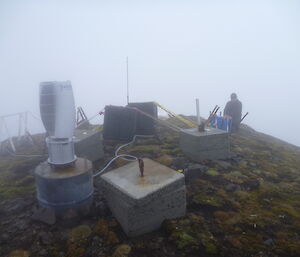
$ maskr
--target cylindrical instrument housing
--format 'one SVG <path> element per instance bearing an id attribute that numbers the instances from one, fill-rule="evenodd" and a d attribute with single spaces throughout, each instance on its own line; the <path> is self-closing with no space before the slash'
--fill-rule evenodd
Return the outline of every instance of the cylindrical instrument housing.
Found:
<path id="1" fill-rule="evenodd" d="M 35 170 L 35 174 L 37 190 L 37 197 L 40 205 L 47 208 L 51 208 L 60 213 L 67 209 L 79 209 L 83 207 L 89 207 L 92 201 L 93 189 L 93 174 L 91 162 L 85 159 L 78 158 L 73 165 L 67 166 L 63 168 L 55 168 L 46 162 L 41 163 Z"/>
<path id="2" fill-rule="evenodd" d="M 49 137 L 47 137 L 46 140 L 48 151 L 49 156 L 48 161 L 50 164 L 57 165 L 62 165 L 69 164 L 75 161 L 76 159 L 75 153 L 74 150 L 74 145 L 73 138 L 67 138 L 61 139 Z"/>

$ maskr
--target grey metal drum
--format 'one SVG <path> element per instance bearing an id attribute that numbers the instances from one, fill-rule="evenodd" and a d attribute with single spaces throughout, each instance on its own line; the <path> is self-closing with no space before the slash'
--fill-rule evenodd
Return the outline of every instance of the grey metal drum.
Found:
<path id="1" fill-rule="evenodd" d="M 37 190 L 37 197 L 40 205 L 49 208 L 53 208 L 58 213 L 60 213 L 67 209 L 72 209 L 79 210 L 83 208 L 86 213 L 86 208 L 89 208 L 92 202 L 93 190 L 93 174 L 91 162 L 82 158 L 78 158 L 73 165 L 58 168 L 45 162 L 40 164 L 35 170 L 35 174 Z"/>

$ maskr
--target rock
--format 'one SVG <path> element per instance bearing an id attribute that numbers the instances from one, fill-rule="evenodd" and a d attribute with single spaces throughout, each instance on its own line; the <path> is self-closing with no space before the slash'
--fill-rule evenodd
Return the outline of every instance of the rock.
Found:
<path id="1" fill-rule="evenodd" d="M 38 207 L 33 210 L 33 213 L 31 217 L 34 220 L 42 222 L 49 225 L 54 225 L 56 222 L 56 216 L 54 210 L 49 208 Z"/>
<path id="2" fill-rule="evenodd" d="M 17 219 L 14 221 L 14 225 L 20 230 L 22 231 L 23 230 L 27 230 L 25 229 L 29 228 L 29 224 L 28 220 L 24 219 L 20 218 L 22 219 Z"/>
<path id="3" fill-rule="evenodd" d="M 45 232 L 40 232 L 38 235 L 39 238 L 44 245 L 49 245 L 51 244 L 53 239 L 52 234 Z"/>
<path id="4" fill-rule="evenodd" d="M 270 238 L 264 241 L 265 246 L 266 245 L 270 246 L 274 246 L 275 244 L 273 239 Z"/>
<path id="5" fill-rule="evenodd" d="M 25 200 L 21 198 L 17 198 L 13 200 L 14 201 L 9 202 L 8 206 L 7 206 L 5 211 L 10 214 L 16 213 L 20 213 L 22 211 L 29 205 L 31 204 L 26 201 L 23 201 Z"/>
<path id="6" fill-rule="evenodd" d="M 7 243 L 10 239 L 10 235 L 7 233 L 2 233 L 0 236 L 0 245 L 3 244 Z"/>
<path id="7" fill-rule="evenodd" d="M 235 156 L 230 159 L 236 164 L 239 165 L 239 164 L 242 160 L 243 159 L 239 156 Z"/>
<path id="8" fill-rule="evenodd" d="M 241 190 L 241 187 L 239 185 L 232 183 L 228 184 L 227 184 L 225 188 L 226 191 L 229 192 L 233 192 L 239 190 Z"/>
<path id="9" fill-rule="evenodd" d="M 221 169 L 226 170 L 230 169 L 232 166 L 230 162 L 222 161 L 215 161 L 215 162 Z"/>
<path id="10" fill-rule="evenodd" d="M 114 252 L 112 256 L 113 257 L 127 257 L 131 251 L 131 247 L 129 245 L 123 244 L 121 245 L 119 245 Z"/>
<path id="11" fill-rule="evenodd" d="M 203 174 L 204 172 L 208 170 L 208 167 L 204 165 L 198 164 L 190 164 L 185 172 L 185 178 L 187 183 L 191 182 L 196 179 L 200 178 Z"/>
<path id="12" fill-rule="evenodd" d="M 253 167 L 253 168 L 257 167 L 257 164 L 253 162 L 249 162 L 249 166 Z"/>
<path id="13" fill-rule="evenodd" d="M 204 165 L 193 163 L 194 164 L 190 164 L 187 169 L 189 172 L 195 171 L 202 172 L 202 173 L 208 170 L 209 168 L 205 165 Z"/>
<path id="14" fill-rule="evenodd" d="M 175 167 L 175 169 L 184 169 L 186 168 L 188 164 L 188 160 L 184 157 L 177 157 L 173 159 L 173 164 Z"/>
<path id="15" fill-rule="evenodd" d="M 271 161 L 275 162 L 279 162 L 282 161 L 282 158 L 281 158 L 277 156 L 272 156 L 271 159 Z"/>
<path id="16" fill-rule="evenodd" d="M 97 201 L 95 198 L 94 204 L 94 208 L 92 210 L 92 214 L 93 212 L 94 216 L 98 216 L 102 217 L 103 216 L 107 216 L 110 212 L 110 211 L 107 204 L 103 201 L 99 200 Z"/>
<path id="17" fill-rule="evenodd" d="M 46 256 L 48 254 L 46 249 L 41 249 L 39 252 L 39 256 Z"/>
<path id="18" fill-rule="evenodd" d="M 242 184 L 243 188 L 244 186 L 246 190 L 251 191 L 256 189 L 259 188 L 260 184 L 259 180 L 253 179 L 249 180 L 248 180 L 243 183 Z"/>
<path id="19" fill-rule="evenodd" d="M 62 221 L 64 227 L 72 227 L 78 224 L 79 220 L 80 220 L 80 216 L 78 214 L 76 210 L 72 209 L 68 209 L 64 211 L 61 217 Z"/>

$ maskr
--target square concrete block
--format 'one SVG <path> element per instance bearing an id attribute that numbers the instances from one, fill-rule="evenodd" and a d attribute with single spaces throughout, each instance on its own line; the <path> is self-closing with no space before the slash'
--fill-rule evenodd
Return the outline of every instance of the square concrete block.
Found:
<path id="1" fill-rule="evenodd" d="M 181 130 L 180 135 L 180 147 L 183 152 L 190 158 L 195 161 L 201 161 L 207 159 L 213 160 L 220 159 L 225 159 L 230 157 L 230 151 L 229 136 L 228 132 L 214 128 L 208 128 L 203 132 L 199 132 L 197 128 L 190 129 L 185 129 Z"/>
<path id="2" fill-rule="evenodd" d="M 75 137 L 74 141 L 75 145 L 75 154 L 79 157 L 85 158 L 93 162 L 97 160 L 102 159 L 104 155 L 102 133 L 97 126 L 92 128 L 88 129 L 76 129 L 75 132 Z"/>
<path id="3" fill-rule="evenodd" d="M 112 212 L 121 225 L 123 229 L 128 236 L 136 236 L 153 231 L 159 228 L 164 220 L 185 216 L 186 210 L 186 200 L 184 175 L 149 159 L 144 159 L 144 177 L 140 177 L 138 162 L 132 162 L 124 166 L 108 172 L 104 174 L 100 177 L 100 182 L 106 199 Z"/>

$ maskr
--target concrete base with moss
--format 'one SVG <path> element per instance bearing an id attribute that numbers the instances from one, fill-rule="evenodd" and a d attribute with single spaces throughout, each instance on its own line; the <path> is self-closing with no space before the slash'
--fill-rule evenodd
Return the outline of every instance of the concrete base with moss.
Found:
<path id="1" fill-rule="evenodd" d="M 114 215 L 120 223 L 123 229 L 128 236 L 137 236 L 158 229 L 164 220 L 185 216 L 186 210 L 185 182 L 183 175 L 169 168 L 151 160 L 144 158 L 145 172 L 143 177 L 140 176 L 139 167 L 137 162 L 131 163 L 117 169 L 108 172 L 101 176 L 101 184 L 110 208 Z"/>
<path id="2" fill-rule="evenodd" d="M 195 128 L 190 129 L 185 129 L 181 130 L 180 135 L 180 147 L 183 152 L 191 159 L 195 161 L 200 161 L 208 159 L 208 160 L 225 159 L 230 156 L 229 137 L 228 133 L 225 131 L 213 128 L 207 128 L 204 132 L 200 132 Z"/>

